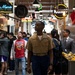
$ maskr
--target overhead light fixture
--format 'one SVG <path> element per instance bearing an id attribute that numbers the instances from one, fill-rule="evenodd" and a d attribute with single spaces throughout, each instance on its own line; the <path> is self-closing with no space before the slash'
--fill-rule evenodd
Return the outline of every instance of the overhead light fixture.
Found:
<path id="1" fill-rule="evenodd" d="M 16 6 L 18 5 L 14 5 L 14 8 L 18 7 Z"/>
<path id="2" fill-rule="evenodd" d="M 51 12 L 48 16 L 48 19 L 52 17 L 51 14 Z"/>
<path id="3" fill-rule="evenodd" d="M 64 18 L 66 16 L 66 12 L 64 10 L 63 14 Z"/>
<path id="4" fill-rule="evenodd" d="M 39 11 L 38 8 L 38 6 L 35 10 L 35 11 Z"/>
<path id="5" fill-rule="evenodd" d="M 41 13 L 38 15 L 42 17 L 44 15 Z"/>
<path id="6" fill-rule="evenodd" d="M 73 10 L 75 10 L 75 6 L 74 5 Z"/>
<path id="7" fill-rule="evenodd" d="M 33 5 L 35 7 L 40 7 L 40 5 L 38 1 L 39 0 L 34 0 Z"/>
<path id="8" fill-rule="evenodd" d="M 35 10 L 35 13 L 40 13 L 38 9 L 38 6 Z"/>

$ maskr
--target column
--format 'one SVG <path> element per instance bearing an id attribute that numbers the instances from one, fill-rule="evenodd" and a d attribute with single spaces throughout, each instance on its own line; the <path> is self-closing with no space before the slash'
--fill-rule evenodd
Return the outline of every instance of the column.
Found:
<path id="1" fill-rule="evenodd" d="M 26 26 L 26 22 L 24 22 L 23 25 L 23 32 L 24 32 L 28 33 L 27 32 L 26 29 L 27 31 Z"/>
<path id="2" fill-rule="evenodd" d="M 8 20 L 8 25 L 10 25 L 10 29 L 9 32 L 11 32 L 11 27 L 13 28 L 13 33 L 15 33 L 15 26 L 14 25 L 16 24 L 14 23 L 14 19 L 9 17 L 9 20 Z M 9 16 L 14 17 L 14 3 L 15 3 L 15 0 L 7 0 L 13 4 L 13 13 L 9 14 Z M 13 26 L 13 27 L 12 26 Z"/>

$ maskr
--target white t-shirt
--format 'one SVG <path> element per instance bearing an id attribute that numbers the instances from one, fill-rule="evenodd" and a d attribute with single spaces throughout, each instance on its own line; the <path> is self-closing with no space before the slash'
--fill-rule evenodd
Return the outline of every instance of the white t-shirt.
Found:
<path id="1" fill-rule="evenodd" d="M 42 36 L 38 36 L 39 40 L 41 40 Z"/>

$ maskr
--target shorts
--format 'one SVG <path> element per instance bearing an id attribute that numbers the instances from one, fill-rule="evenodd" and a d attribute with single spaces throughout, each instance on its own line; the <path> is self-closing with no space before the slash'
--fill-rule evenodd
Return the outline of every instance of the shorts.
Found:
<path id="1" fill-rule="evenodd" d="M 7 62 L 7 60 L 8 60 L 6 56 L 0 55 L 0 62 Z"/>

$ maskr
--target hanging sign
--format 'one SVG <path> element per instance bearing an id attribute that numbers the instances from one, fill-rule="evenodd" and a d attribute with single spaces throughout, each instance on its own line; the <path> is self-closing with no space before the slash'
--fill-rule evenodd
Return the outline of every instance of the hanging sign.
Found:
<path id="1" fill-rule="evenodd" d="M 63 13 L 63 12 L 67 13 L 65 9 L 67 9 L 67 6 L 64 4 L 59 4 L 55 7 L 56 11 L 54 14 L 57 19 L 63 19 L 64 18 Z M 64 15 L 67 16 L 67 14 Z"/>
<path id="2" fill-rule="evenodd" d="M 18 18 L 22 18 L 26 17 L 27 13 L 28 15 L 28 10 L 26 6 L 24 5 L 18 5 L 15 9 L 15 14 Z"/>
<path id="3" fill-rule="evenodd" d="M 41 3 L 39 8 L 38 6 L 38 11 L 42 10 L 42 5 Z"/>
<path id="4" fill-rule="evenodd" d="M 75 11 L 72 11 L 72 13 L 70 15 L 72 21 L 72 25 L 75 25 Z"/>
<path id="5" fill-rule="evenodd" d="M 12 3 L 11 3 L 7 1 L 0 1 L 0 14 L 4 14 L 2 13 L 6 14 L 13 13 L 13 7 Z"/>
<path id="6" fill-rule="evenodd" d="M 34 10 L 36 11 L 41 11 L 42 9 L 42 4 L 39 4 L 41 5 Z"/>

